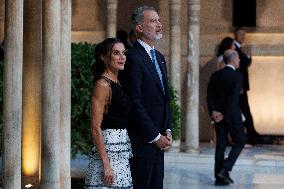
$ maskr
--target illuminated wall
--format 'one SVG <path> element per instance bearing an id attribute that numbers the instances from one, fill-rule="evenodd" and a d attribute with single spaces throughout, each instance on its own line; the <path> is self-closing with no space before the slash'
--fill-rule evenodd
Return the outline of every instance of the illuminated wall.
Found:
<path id="1" fill-rule="evenodd" d="M 257 56 L 253 58 L 253 63 L 249 69 L 250 78 L 250 82 L 249 101 L 253 117 L 256 130 L 261 134 L 284 135 L 284 75 L 284 56 Z"/>
<path id="2" fill-rule="evenodd" d="M 37 178 L 39 177 L 40 161 L 40 146 L 41 110 L 41 84 L 42 50 L 42 36 L 41 38 L 42 25 L 41 6 L 42 8 L 41 0 L 37 1 L 29 0 L 25 0 L 24 5 L 24 40 L 23 63 L 23 119 L 22 142 L 22 175 L 26 177 L 32 177 Z M 23 179 L 24 183 L 27 179 Z"/>
<path id="3" fill-rule="evenodd" d="M 32 176 L 37 175 L 39 170 L 40 144 L 40 120 L 41 116 L 40 101 L 40 93 L 37 87 L 35 87 L 39 85 L 38 80 L 34 80 L 34 73 L 26 76 L 24 88 L 23 109 L 23 130 L 22 147 L 23 145 L 22 152 L 22 171 L 25 176 Z"/>

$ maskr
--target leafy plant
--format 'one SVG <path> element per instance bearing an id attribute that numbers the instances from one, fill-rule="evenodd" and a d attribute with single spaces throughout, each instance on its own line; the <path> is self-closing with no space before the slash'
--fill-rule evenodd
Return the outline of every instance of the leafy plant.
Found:
<path id="1" fill-rule="evenodd" d="M 171 100 L 170 105 L 172 113 L 173 121 L 173 130 L 172 132 L 173 140 L 176 140 L 180 138 L 181 126 L 180 120 L 181 115 L 181 111 L 179 106 L 178 103 L 177 91 L 171 86 L 170 87 Z"/>
<path id="2" fill-rule="evenodd" d="M 79 44 L 72 43 L 71 48 L 71 63 L 72 67 L 71 72 L 72 72 L 71 95 L 71 146 L 72 156 L 79 152 L 83 154 L 89 154 L 90 150 L 93 143 L 91 135 L 91 131 L 90 106 L 91 92 L 93 85 L 93 77 L 92 68 L 95 61 L 94 56 L 94 51 L 95 45 L 87 43 L 77 43 Z"/>

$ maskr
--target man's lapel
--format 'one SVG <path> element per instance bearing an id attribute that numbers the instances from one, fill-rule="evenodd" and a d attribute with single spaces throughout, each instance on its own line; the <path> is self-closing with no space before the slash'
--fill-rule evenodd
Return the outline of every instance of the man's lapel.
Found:
<path id="1" fill-rule="evenodd" d="M 143 58 L 143 63 L 144 61 L 147 68 L 150 72 L 155 81 L 158 86 L 158 89 L 159 87 L 161 93 L 164 94 L 160 81 L 159 77 L 154 64 L 146 51 L 142 45 L 138 42 L 136 42 L 135 45 L 141 54 L 144 59 Z M 162 74 L 164 79 L 164 72 L 163 68 L 161 68 Z M 158 58 L 156 53 L 156 57 L 159 64 L 160 64 Z M 163 67 L 164 66 L 159 66 L 162 67 Z"/>

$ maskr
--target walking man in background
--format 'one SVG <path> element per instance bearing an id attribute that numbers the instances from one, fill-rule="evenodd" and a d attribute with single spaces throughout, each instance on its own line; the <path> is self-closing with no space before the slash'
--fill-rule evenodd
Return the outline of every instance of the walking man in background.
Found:
<path id="1" fill-rule="evenodd" d="M 226 185 L 231 184 L 234 182 L 231 178 L 229 173 L 232 169 L 235 163 L 245 144 L 245 136 L 240 107 L 239 102 L 240 94 L 242 86 L 242 75 L 235 70 L 239 67 L 239 61 L 240 61 L 237 51 L 229 49 L 225 51 L 223 58 L 226 65 L 223 69 L 213 73 L 209 81 L 207 92 L 207 96 L 208 110 L 211 117 L 215 124 L 216 135 L 217 139 L 215 155 L 215 179 L 216 177 L 215 185 Z M 228 157 L 225 159 L 225 151 L 227 144 L 227 138 L 229 132 L 233 142 L 233 145 Z"/>

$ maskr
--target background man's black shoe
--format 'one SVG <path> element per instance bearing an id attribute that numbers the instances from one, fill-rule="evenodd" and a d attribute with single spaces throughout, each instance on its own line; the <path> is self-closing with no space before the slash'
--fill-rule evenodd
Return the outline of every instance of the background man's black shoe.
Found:
<path id="1" fill-rule="evenodd" d="M 232 185 L 234 182 L 232 178 L 231 179 L 230 175 L 228 171 L 227 174 L 228 172 L 227 177 Z"/>
<path id="2" fill-rule="evenodd" d="M 225 181 L 224 179 L 218 178 L 215 180 L 215 186 L 223 186 L 231 184 L 230 183 Z"/>
<path id="3" fill-rule="evenodd" d="M 230 177 L 229 172 L 225 169 L 222 168 L 221 170 L 217 175 L 217 176 L 230 184 L 233 184 L 234 182 Z"/>

